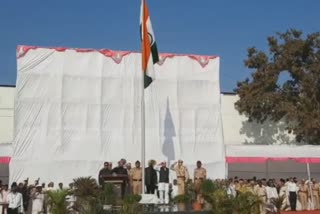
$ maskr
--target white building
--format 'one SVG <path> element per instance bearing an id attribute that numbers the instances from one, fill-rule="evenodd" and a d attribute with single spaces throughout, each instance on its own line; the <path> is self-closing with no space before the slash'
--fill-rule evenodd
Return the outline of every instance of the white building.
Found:
<path id="1" fill-rule="evenodd" d="M 13 86 L 0 86 L 0 179 L 7 183 L 8 175 L 8 164 L 1 164 L 1 162 L 6 162 L 6 161 L 8 154 L 11 154 L 11 143 L 13 139 L 14 133 L 14 99 L 15 87 Z"/>

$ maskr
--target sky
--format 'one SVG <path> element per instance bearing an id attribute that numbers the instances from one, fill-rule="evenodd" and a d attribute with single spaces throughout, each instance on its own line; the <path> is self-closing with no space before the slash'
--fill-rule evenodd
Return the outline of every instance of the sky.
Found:
<path id="1" fill-rule="evenodd" d="M 253 46 L 263 50 L 267 50 L 267 37 L 273 35 L 277 32 L 283 32 L 290 28 L 295 28 L 308 33 L 320 31 L 320 0 L 259 0 L 231 0 L 216 1 L 212 0 L 148 0 L 148 5 L 159 52 L 188 54 L 211 55 L 216 55 L 221 58 L 220 73 L 220 87 L 222 92 L 233 92 L 237 82 L 249 77 L 252 71 L 246 69 L 243 62 L 246 58 L 246 49 Z M 0 1 L 0 85 L 15 85 L 16 79 L 16 45 L 30 45 L 50 47 L 66 47 L 140 51 L 139 17 L 140 11 L 140 0 L 61 0 L 47 1 L 41 0 L 13 1 Z"/>

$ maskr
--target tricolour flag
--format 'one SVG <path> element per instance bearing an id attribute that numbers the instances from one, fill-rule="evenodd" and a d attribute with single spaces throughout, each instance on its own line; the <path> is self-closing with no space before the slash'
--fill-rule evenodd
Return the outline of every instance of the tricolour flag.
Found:
<path id="1" fill-rule="evenodd" d="M 140 29 L 142 45 L 142 69 L 144 73 L 144 88 L 147 88 L 151 83 L 154 76 L 154 70 L 153 65 L 159 61 L 159 59 L 155 38 L 154 33 L 153 31 L 148 8 L 146 2 L 146 0 L 141 0 L 140 23 Z"/>

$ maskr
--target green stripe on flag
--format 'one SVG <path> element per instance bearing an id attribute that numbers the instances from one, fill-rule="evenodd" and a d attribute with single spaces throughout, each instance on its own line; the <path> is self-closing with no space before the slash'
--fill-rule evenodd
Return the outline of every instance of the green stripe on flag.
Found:
<path id="1" fill-rule="evenodd" d="M 151 77 L 147 76 L 145 72 L 144 73 L 144 89 L 148 87 L 152 82 L 153 81 Z"/>
<path id="2" fill-rule="evenodd" d="M 157 47 L 156 42 L 154 42 L 151 47 L 151 52 L 153 60 L 153 64 L 157 63 L 159 61 L 159 57 Z"/>

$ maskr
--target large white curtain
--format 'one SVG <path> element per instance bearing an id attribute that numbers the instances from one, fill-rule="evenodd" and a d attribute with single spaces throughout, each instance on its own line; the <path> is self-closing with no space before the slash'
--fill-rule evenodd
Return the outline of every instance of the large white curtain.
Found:
<path id="1" fill-rule="evenodd" d="M 129 53 L 121 58 L 116 60 L 97 51 L 64 50 L 40 48 L 34 48 L 18 58 L 17 94 L 15 100 L 15 138 L 13 146 L 13 155 L 10 166 L 10 181 L 21 181 L 26 178 L 35 179 L 39 178 L 44 182 L 54 181 L 66 183 L 79 176 L 96 176 L 104 161 L 111 161 L 115 164 L 119 159 L 124 158 L 129 162 L 134 162 L 141 158 L 141 103 L 142 85 L 141 56 L 137 53 Z M 209 176 L 213 178 L 223 178 L 225 174 L 225 166 L 220 109 L 219 68 L 219 58 L 210 59 L 207 65 L 201 65 L 200 61 L 187 56 L 170 56 L 160 65 L 155 65 L 156 77 L 151 86 L 145 90 L 146 146 L 146 160 L 153 159 L 160 161 L 166 160 L 170 162 L 181 158 L 189 168 L 191 176 L 196 161 L 201 160 L 208 171 Z"/>

